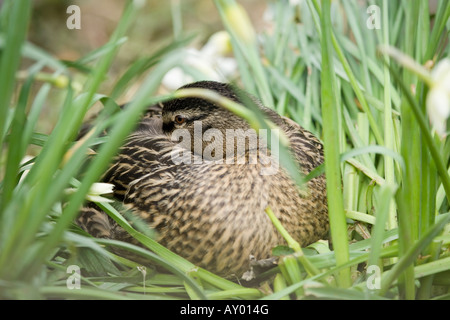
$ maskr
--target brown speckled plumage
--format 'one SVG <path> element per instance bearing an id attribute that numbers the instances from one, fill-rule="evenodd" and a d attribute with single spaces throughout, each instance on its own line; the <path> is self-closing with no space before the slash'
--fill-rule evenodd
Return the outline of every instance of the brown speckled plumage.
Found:
<path id="1" fill-rule="evenodd" d="M 221 275 L 235 275 L 239 277 L 248 269 L 251 255 L 259 260 L 271 257 L 271 249 L 285 242 L 272 225 L 264 210 L 269 206 L 290 234 L 303 246 L 307 245 L 324 237 L 328 230 L 328 221 L 325 179 L 323 175 L 310 180 L 306 192 L 300 190 L 280 166 L 275 175 L 260 175 L 261 163 L 228 164 L 206 159 L 197 163 L 174 165 L 170 154 L 178 143 L 171 140 L 171 132 L 177 128 L 174 121 L 175 115 L 183 115 L 188 120 L 182 125 L 193 133 L 189 119 L 201 119 L 204 128 L 230 129 L 250 128 L 245 121 L 222 108 L 200 99 L 186 98 L 166 102 L 160 114 L 157 108 L 152 108 L 126 142 L 104 177 L 104 181 L 115 184 L 115 196 L 159 233 L 158 242 L 195 264 Z M 324 161 L 322 144 L 310 133 L 291 120 L 280 116 L 267 108 L 261 107 L 268 117 L 282 129 L 290 140 L 292 150 L 305 175 Z M 103 214 L 103 218 L 95 217 L 95 210 L 87 208 L 78 221 L 86 230 L 94 235 L 128 241 L 130 237 Z M 198 82 L 189 86 L 212 89 L 233 100 L 239 101 L 231 86 L 214 82 Z M 200 157 L 194 153 L 190 157 Z"/>

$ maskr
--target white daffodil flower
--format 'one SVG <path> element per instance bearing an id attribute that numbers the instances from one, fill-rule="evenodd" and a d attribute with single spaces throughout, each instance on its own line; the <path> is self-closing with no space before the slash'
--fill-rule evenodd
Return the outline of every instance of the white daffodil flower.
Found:
<path id="1" fill-rule="evenodd" d="M 227 81 L 237 72 L 237 63 L 233 57 L 227 57 L 232 51 L 229 33 L 221 31 L 212 35 L 204 46 L 199 50 L 193 48 L 189 48 L 185 50 L 186 55 L 182 64 L 187 68 L 190 68 L 197 73 L 196 77 L 201 79 L 196 79 L 189 73 L 180 67 L 175 67 L 167 72 L 162 81 L 164 87 L 172 91 L 188 83 L 199 80 Z"/>
<path id="2" fill-rule="evenodd" d="M 106 198 L 100 195 L 110 194 L 113 193 L 114 185 L 109 183 L 93 183 L 89 191 L 86 196 L 86 199 L 93 202 L 113 202 L 113 200 Z M 66 194 L 71 194 L 75 193 L 77 189 L 75 188 L 68 188 L 70 189 L 66 189 Z"/>
<path id="3" fill-rule="evenodd" d="M 105 198 L 100 195 L 105 194 L 109 194 L 113 193 L 114 185 L 109 183 L 93 183 L 87 195 L 86 196 L 87 200 L 93 201 L 96 202 L 112 202 L 112 200 Z"/>
<path id="4" fill-rule="evenodd" d="M 388 55 L 396 60 L 405 67 L 413 72 L 427 84 L 429 88 L 429 91 L 426 98 L 426 105 L 428 117 L 431 124 L 436 133 L 443 139 L 446 135 L 446 124 L 447 120 L 450 115 L 450 58 L 445 58 L 438 62 L 430 73 L 427 61 L 426 67 L 419 64 L 409 56 L 406 55 L 396 48 L 389 46 L 380 46 L 379 51 L 384 54 Z"/>
<path id="5" fill-rule="evenodd" d="M 447 119 L 450 115 L 450 59 L 447 58 L 440 61 L 431 72 L 432 83 L 430 85 L 430 89 L 427 96 L 426 102 L 427 110 L 431 124 L 438 134 L 442 137 L 446 135 L 446 125 Z"/>

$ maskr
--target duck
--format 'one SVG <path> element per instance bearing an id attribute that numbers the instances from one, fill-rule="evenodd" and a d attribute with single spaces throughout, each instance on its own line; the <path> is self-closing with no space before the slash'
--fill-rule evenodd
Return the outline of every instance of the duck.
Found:
<path id="1" fill-rule="evenodd" d="M 114 184 L 114 197 L 156 233 L 156 240 L 165 247 L 196 265 L 224 277 L 242 277 L 248 271 L 254 260 L 262 261 L 273 258 L 272 249 L 287 243 L 274 226 L 265 211 L 269 207 L 289 234 L 303 247 L 327 237 L 329 225 L 325 175 L 321 174 L 307 181 L 304 189 L 298 185 L 283 167 L 279 166 L 279 160 L 263 141 L 264 137 L 253 130 L 247 121 L 223 107 L 205 99 L 194 97 L 173 99 L 148 108 L 133 132 L 129 135 L 103 176 L 103 182 Z M 242 103 L 243 94 L 252 99 L 265 117 L 276 125 L 288 139 L 290 151 L 302 175 L 306 175 L 323 163 L 324 159 L 323 145 L 318 138 L 292 120 L 263 105 L 258 99 L 232 84 L 212 81 L 198 81 L 184 86 L 179 89 L 194 88 L 209 89 L 237 103 Z M 94 236 L 130 242 L 136 241 L 94 204 L 83 208 L 77 222 L 84 230 Z"/>

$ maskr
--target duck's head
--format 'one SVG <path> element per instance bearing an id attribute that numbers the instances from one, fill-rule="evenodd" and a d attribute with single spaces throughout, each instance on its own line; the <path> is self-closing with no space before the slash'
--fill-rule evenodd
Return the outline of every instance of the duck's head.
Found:
<path id="1" fill-rule="evenodd" d="M 163 129 L 164 133 L 170 136 L 173 141 L 178 141 L 183 148 L 188 149 L 197 154 L 201 154 L 204 157 L 217 160 L 224 157 L 232 151 L 236 156 L 240 152 L 247 151 L 255 146 L 253 145 L 257 139 L 256 133 L 245 120 L 236 115 L 224 108 L 204 99 L 198 98 L 182 98 L 169 101 L 164 104 L 162 112 Z M 194 88 L 208 89 L 218 93 L 223 96 L 236 102 L 241 103 L 238 95 L 245 94 L 239 91 L 232 85 L 218 82 L 208 81 L 200 81 L 182 87 L 179 89 Z M 238 147 L 243 145 L 243 149 Z M 220 150 L 224 152 L 217 152 Z"/>

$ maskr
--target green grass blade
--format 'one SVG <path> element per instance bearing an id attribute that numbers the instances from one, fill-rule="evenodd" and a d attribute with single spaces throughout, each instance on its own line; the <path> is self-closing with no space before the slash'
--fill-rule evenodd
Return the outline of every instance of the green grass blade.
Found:
<path id="1" fill-rule="evenodd" d="M 380 294 L 385 295 L 389 287 L 399 276 L 402 272 L 414 262 L 417 257 L 431 242 L 442 231 L 446 224 L 450 222 L 450 214 L 446 214 L 440 216 L 435 225 L 426 232 L 421 239 L 412 245 L 406 253 L 394 266 L 391 270 L 387 272 L 382 276 Z"/>
<path id="2" fill-rule="evenodd" d="M 31 1 L 27 0 L 19 0 L 5 2 L 2 7 L 2 16 L 4 16 L 6 21 L 1 23 L 1 33 L 6 33 L 5 44 L 2 49 L 0 61 L 0 143 L 3 144 L 7 113 L 10 105 L 10 101 L 14 89 L 15 81 L 14 82 L 16 71 L 19 66 L 21 54 L 21 49 L 26 36 L 31 9 Z M 3 148 L 0 148 L 0 159 L 1 157 Z"/>
<path id="3" fill-rule="evenodd" d="M 337 128 L 337 103 L 335 97 L 336 84 L 333 71 L 333 53 L 330 46 L 332 29 L 330 14 L 330 0 L 323 0 L 322 5 L 321 25 L 322 31 L 322 114 L 324 130 L 325 158 L 325 169 L 327 180 L 327 194 L 329 206 L 329 213 L 331 234 L 336 254 L 337 265 L 341 265 L 347 262 L 349 258 L 346 221 L 343 206 L 343 200 L 341 191 L 341 178 L 339 157 L 340 155 Z M 351 285 L 350 274 L 350 269 L 346 268 L 339 272 L 337 278 L 339 286 L 348 287 Z"/>

